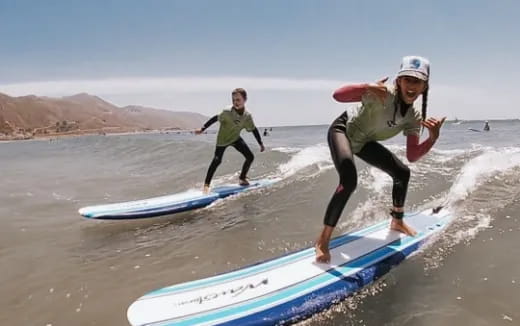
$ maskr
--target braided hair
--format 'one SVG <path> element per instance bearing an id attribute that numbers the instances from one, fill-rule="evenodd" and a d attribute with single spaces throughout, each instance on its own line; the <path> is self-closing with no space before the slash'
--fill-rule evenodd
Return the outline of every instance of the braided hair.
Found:
<path id="1" fill-rule="evenodd" d="M 427 110 L 428 95 L 429 89 L 429 84 L 427 84 L 425 89 L 423 93 L 422 94 L 422 118 L 423 122 L 426 118 L 427 112 Z"/>

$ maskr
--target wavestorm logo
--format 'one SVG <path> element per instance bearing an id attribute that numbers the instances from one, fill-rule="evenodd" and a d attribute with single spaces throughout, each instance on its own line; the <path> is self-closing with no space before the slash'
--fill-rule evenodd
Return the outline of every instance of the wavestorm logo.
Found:
<path id="1" fill-rule="evenodd" d="M 255 284 L 255 283 L 242 284 L 236 287 L 232 288 L 219 292 L 209 293 L 205 295 L 196 297 L 190 300 L 183 301 L 175 304 L 179 306 L 190 304 L 202 304 L 225 296 L 234 297 L 241 295 L 248 290 L 255 289 L 263 285 L 268 285 L 268 279 L 266 278 Z"/>

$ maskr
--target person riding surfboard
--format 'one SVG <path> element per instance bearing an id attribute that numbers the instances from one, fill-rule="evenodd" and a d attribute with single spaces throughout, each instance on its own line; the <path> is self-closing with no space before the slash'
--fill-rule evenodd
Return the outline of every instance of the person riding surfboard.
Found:
<path id="1" fill-rule="evenodd" d="M 232 106 L 224 109 L 221 113 L 212 117 L 202 127 L 194 132 L 199 135 L 216 122 L 220 122 L 215 151 L 214 156 L 208 169 L 204 183 L 203 192 L 208 193 L 210 189 L 210 183 L 217 168 L 221 163 L 224 152 L 228 146 L 232 146 L 244 156 L 245 158 L 239 178 L 239 185 L 245 186 L 249 185 L 247 174 L 254 159 L 254 155 L 240 135 L 243 128 L 249 132 L 253 132 L 255 138 L 260 146 L 261 153 L 265 150 L 260 134 L 254 123 L 251 113 L 245 109 L 245 105 L 247 98 L 247 91 L 242 88 L 238 88 L 232 91 Z"/>
<path id="2" fill-rule="evenodd" d="M 362 102 L 352 113 L 344 112 L 333 122 L 328 131 L 328 142 L 332 158 L 339 176 L 339 183 L 327 207 L 324 219 L 324 226 L 315 244 L 316 262 L 330 263 L 329 243 L 334 229 L 350 196 L 357 186 L 357 172 L 354 160 L 354 155 L 387 173 L 393 178 L 393 189 L 392 193 L 393 207 L 390 212 L 392 219 L 390 225 L 391 229 L 413 236 L 417 233 L 403 221 L 405 200 L 410 176 L 410 169 L 394 154 L 377 141 L 390 139 L 401 132 L 407 137 L 406 153 L 408 161 L 415 162 L 425 155 L 432 147 L 438 138 L 441 127 L 445 119 L 426 118 L 430 71 L 430 63 L 426 58 L 415 56 L 407 56 L 402 59 L 401 67 L 393 86 L 386 86 L 387 77 L 375 83 L 348 85 L 341 87 L 334 92 L 333 97 L 337 102 Z M 421 125 L 429 130 L 429 138 L 420 143 Z M 413 103 L 422 94 L 422 108 L 421 112 L 414 108 Z"/>

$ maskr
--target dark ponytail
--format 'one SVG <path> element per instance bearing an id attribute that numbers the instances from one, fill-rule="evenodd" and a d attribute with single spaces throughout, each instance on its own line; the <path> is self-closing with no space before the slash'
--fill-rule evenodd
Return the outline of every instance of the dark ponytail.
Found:
<path id="1" fill-rule="evenodd" d="M 401 98 L 401 94 L 400 87 L 396 78 L 395 83 L 395 90 L 394 103 L 393 101 L 394 107 L 394 122 L 395 120 L 396 112 L 398 112 L 399 107 L 402 100 Z"/>
<path id="2" fill-rule="evenodd" d="M 427 111 L 428 93 L 429 89 L 429 85 L 427 85 L 422 95 L 422 119 L 423 121 L 426 120 Z"/>
<path id="3" fill-rule="evenodd" d="M 429 90 L 429 86 L 428 83 L 423 93 L 422 94 L 422 121 L 424 121 L 426 120 L 427 112 L 428 92 Z M 424 131 L 424 126 L 421 126 L 421 136 Z"/>

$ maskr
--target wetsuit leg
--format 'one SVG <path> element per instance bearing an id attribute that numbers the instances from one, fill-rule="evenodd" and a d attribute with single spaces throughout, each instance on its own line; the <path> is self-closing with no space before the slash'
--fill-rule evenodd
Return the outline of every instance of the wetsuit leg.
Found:
<path id="1" fill-rule="evenodd" d="M 216 146 L 214 157 L 209 167 L 205 180 L 205 185 L 210 185 L 211 181 L 216 170 L 219 165 L 221 164 L 223 155 L 227 146 Z"/>
<path id="2" fill-rule="evenodd" d="M 378 168 L 390 175 L 393 180 L 393 185 L 392 198 L 394 207 L 403 207 L 405 202 L 410 174 L 410 169 L 389 150 L 379 143 L 375 142 L 369 142 L 362 148 L 360 152 L 355 154 L 369 164 Z"/>
<path id="3" fill-rule="evenodd" d="M 328 205 L 324 219 L 324 224 L 328 226 L 335 227 L 349 198 L 357 186 L 357 173 L 351 148 L 350 142 L 345 133 L 346 127 L 341 123 L 337 123 L 341 116 L 332 125 L 328 132 L 328 142 L 332 158 L 340 179 L 339 184 Z"/>
<path id="4" fill-rule="evenodd" d="M 240 180 L 245 180 L 247 176 L 247 174 L 254 159 L 254 155 L 253 154 L 244 140 L 240 137 L 237 141 L 232 144 L 233 147 L 242 154 L 245 158 L 240 176 Z"/>

